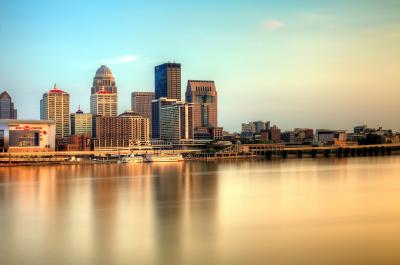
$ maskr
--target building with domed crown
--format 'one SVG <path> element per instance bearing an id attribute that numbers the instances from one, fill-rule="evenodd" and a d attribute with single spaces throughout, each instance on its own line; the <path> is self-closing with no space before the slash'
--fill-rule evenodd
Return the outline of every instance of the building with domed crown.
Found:
<path id="1" fill-rule="evenodd" d="M 106 66 L 102 65 L 96 72 L 95 76 L 93 80 L 93 85 L 91 89 L 90 105 L 91 113 L 97 115 L 108 117 L 113 117 L 117 116 L 117 111 L 118 107 L 117 100 L 117 89 L 114 77 L 110 69 Z"/>

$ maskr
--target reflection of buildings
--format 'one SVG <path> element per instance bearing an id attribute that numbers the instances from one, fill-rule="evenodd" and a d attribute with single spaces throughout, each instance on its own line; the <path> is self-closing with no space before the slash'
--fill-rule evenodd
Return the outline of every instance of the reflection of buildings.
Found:
<path id="1" fill-rule="evenodd" d="M 182 260 L 180 257 L 191 255 L 186 255 L 187 247 L 190 242 L 196 242 L 196 244 L 202 244 L 208 248 L 211 255 L 214 247 L 216 231 L 217 205 L 218 187 L 217 164 L 193 163 L 176 163 L 172 164 L 153 164 L 153 176 L 159 176 L 153 178 L 153 182 L 154 210 L 155 234 L 157 234 L 157 252 L 158 264 L 188 264 L 189 260 Z"/>

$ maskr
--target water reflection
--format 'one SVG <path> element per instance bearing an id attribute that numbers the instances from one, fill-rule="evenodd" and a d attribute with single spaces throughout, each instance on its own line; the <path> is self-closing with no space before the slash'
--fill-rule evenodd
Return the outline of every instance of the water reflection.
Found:
<path id="1" fill-rule="evenodd" d="M 375 264 L 379 260 L 381 264 L 398 264 L 400 259 L 396 246 L 400 243 L 400 178 L 400 157 L 377 158 L 299 160 L 264 162 L 245 162 L 153 164 L 92 165 L 0 168 L 0 264 L 267 264 Z"/>

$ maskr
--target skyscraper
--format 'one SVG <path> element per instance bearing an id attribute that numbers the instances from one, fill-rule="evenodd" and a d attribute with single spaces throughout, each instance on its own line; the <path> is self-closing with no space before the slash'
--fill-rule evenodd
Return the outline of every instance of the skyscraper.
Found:
<path id="1" fill-rule="evenodd" d="M 0 94 L 0 119 L 17 119 L 17 111 L 18 110 L 14 109 L 14 103 L 13 103 L 10 95 L 5 91 Z"/>
<path id="2" fill-rule="evenodd" d="M 56 125 L 56 139 L 64 139 L 69 136 L 70 130 L 70 97 L 68 93 L 58 89 L 56 85 L 54 85 L 54 88 L 48 92 L 43 94 L 43 96 L 40 102 L 40 116 L 41 120 L 50 120 L 55 121 Z"/>
<path id="3" fill-rule="evenodd" d="M 95 76 L 93 80 L 93 85 L 91 89 L 90 106 L 91 113 L 95 115 L 99 115 L 103 116 L 112 117 L 117 116 L 117 107 L 118 109 L 117 100 L 117 89 L 114 77 L 110 69 L 106 66 L 102 65 L 96 72 Z"/>
<path id="4" fill-rule="evenodd" d="M 151 124 L 152 116 L 152 102 L 154 99 L 154 92 L 133 92 L 131 95 L 131 109 L 133 112 L 138 114 L 144 117 L 149 118 L 149 127 L 152 128 Z M 151 129 L 150 131 L 150 138 L 151 136 Z"/>
<path id="5" fill-rule="evenodd" d="M 165 97 L 169 99 L 174 99 L 181 100 L 181 64 L 175 63 L 166 63 L 155 67 L 155 100 L 161 97 Z"/>
<path id="6" fill-rule="evenodd" d="M 193 117 L 194 129 L 203 127 L 210 128 L 214 128 L 218 127 L 217 108 L 217 93 L 214 81 L 203 81 L 189 80 L 187 85 L 186 96 L 186 101 L 193 103 Z"/>

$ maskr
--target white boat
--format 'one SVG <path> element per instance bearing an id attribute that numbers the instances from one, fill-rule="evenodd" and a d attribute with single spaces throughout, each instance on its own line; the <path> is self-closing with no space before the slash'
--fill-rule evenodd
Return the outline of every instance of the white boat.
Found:
<path id="1" fill-rule="evenodd" d="M 144 156 L 144 161 L 147 162 L 178 162 L 183 161 L 183 159 L 182 155 L 178 154 L 148 154 Z"/>
<path id="2" fill-rule="evenodd" d="M 139 156 L 131 155 L 130 156 L 124 157 L 120 160 L 123 163 L 140 163 L 144 162 L 144 161 L 143 157 Z"/>

